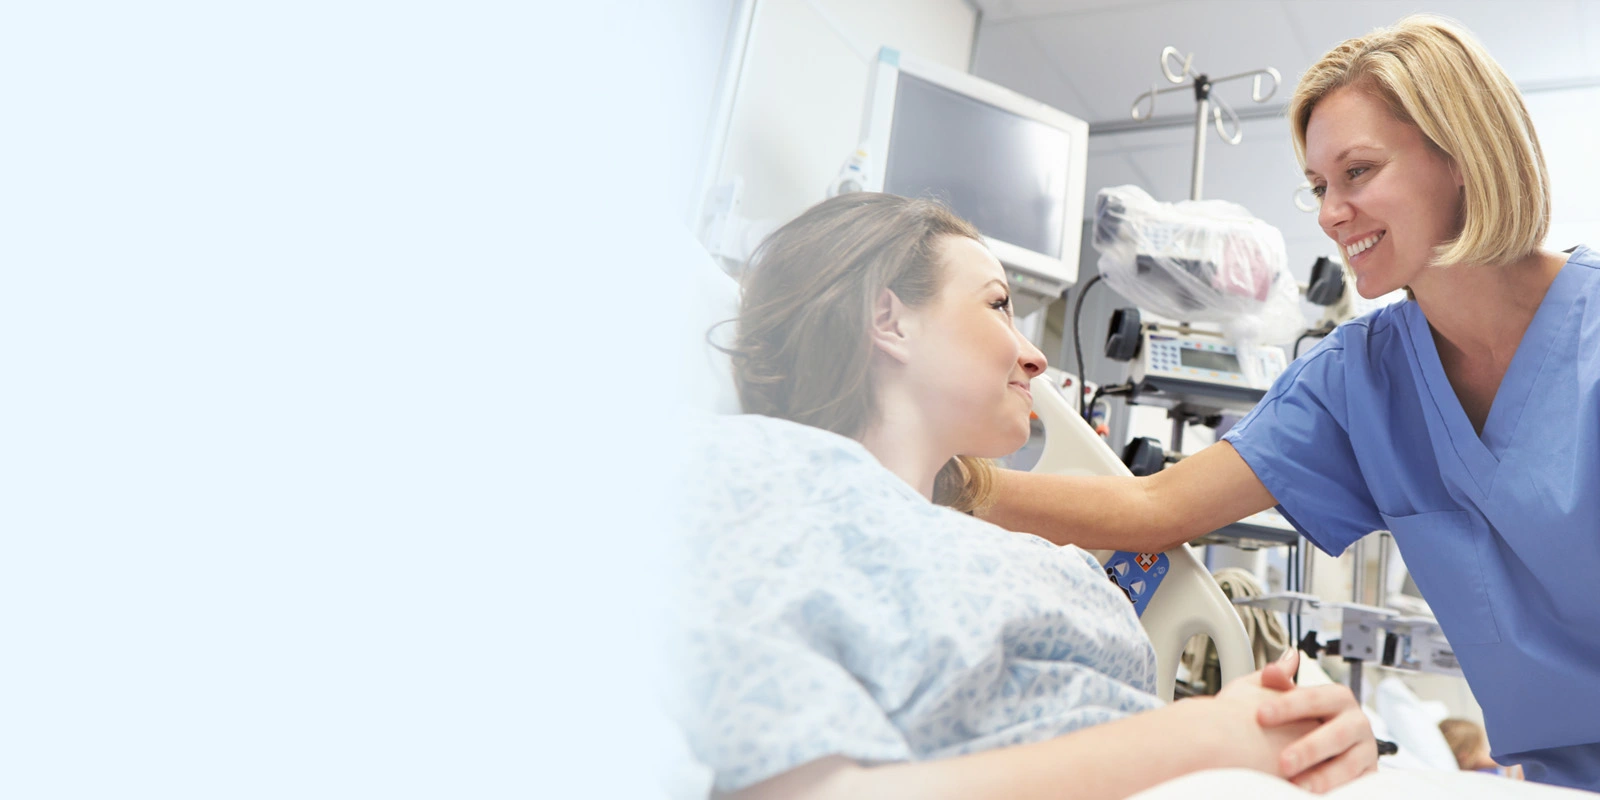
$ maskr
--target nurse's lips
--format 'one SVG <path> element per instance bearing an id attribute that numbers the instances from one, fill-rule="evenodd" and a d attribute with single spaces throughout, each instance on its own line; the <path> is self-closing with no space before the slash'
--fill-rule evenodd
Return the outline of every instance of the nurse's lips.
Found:
<path id="1" fill-rule="evenodd" d="M 1340 242 L 1346 253 L 1347 263 L 1351 263 L 1365 256 L 1386 238 L 1387 232 L 1386 228 L 1346 238 Z M 1351 247 L 1363 243 L 1365 247 L 1358 252 L 1351 252 Z"/>

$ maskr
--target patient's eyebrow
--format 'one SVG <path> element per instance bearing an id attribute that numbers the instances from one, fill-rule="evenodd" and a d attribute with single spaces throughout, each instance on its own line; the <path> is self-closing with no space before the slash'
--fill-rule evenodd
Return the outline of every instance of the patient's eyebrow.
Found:
<path id="1" fill-rule="evenodd" d="M 1002 289 L 1009 292 L 1009 286 L 1005 281 L 997 278 L 992 278 L 981 287 L 981 289 L 986 288 L 992 284 L 997 285 Z"/>

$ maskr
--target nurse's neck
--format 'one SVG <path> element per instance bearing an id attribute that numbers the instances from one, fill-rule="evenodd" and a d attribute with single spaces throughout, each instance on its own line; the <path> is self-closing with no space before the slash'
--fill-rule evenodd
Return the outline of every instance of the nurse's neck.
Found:
<path id="1" fill-rule="evenodd" d="M 1498 361 L 1509 361 L 1565 260 L 1563 255 L 1536 251 L 1527 257 L 1503 266 L 1479 266 L 1465 265 L 1426 269 L 1411 285 L 1416 300 L 1437 337 L 1443 338 L 1459 351 Z"/>

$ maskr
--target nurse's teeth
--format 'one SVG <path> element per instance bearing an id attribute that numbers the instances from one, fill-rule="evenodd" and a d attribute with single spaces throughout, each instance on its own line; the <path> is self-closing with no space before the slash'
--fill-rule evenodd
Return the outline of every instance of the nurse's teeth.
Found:
<path id="1" fill-rule="evenodd" d="M 1383 237 L 1384 233 L 1380 232 L 1347 247 L 1348 254 L 1352 257 L 1359 254 L 1377 243 Z"/>

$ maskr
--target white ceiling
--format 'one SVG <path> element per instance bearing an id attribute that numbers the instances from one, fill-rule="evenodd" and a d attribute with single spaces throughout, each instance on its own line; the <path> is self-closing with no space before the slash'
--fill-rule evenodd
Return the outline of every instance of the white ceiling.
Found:
<path id="1" fill-rule="evenodd" d="M 1282 74 L 1283 84 L 1266 105 L 1282 106 L 1302 72 L 1333 45 L 1421 10 L 1452 17 L 1469 27 L 1525 91 L 1533 108 L 1540 91 L 1562 81 L 1584 81 L 1600 87 L 1600 0 L 1442 0 L 1428 4 L 1399 0 L 975 0 L 982 12 L 972 72 L 1093 123 L 1127 121 L 1134 98 L 1154 85 L 1170 86 L 1160 74 L 1157 58 L 1165 45 L 1193 54 L 1195 70 L 1217 77 L 1272 66 Z M 1311 259 L 1328 249 L 1312 215 L 1295 210 L 1291 197 L 1300 180 L 1283 118 L 1275 117 L 1244 122 L 1244 143 L 1231 148 L 1212 133 L 1206 144 L 1204 197 L 1236 201 L 1283 231 L 1290 248 L 1291 268 L 1303 279 Z M 1188 198 L 1194 133 L 1188 125 L 1091 137 L 1088 191 L 1123 183 L 1138 183 L 1162 201 Z M 1156 116 L 1194 115 L 1193 96 L 1178 91 L 1158 98 Z M 1249 80 L 1219 86 L 1214 93 L 1242 112 L 1251 105 Z M 1582 118 L 1600 128 L 1599 89 L 1583 90 Z"/>

